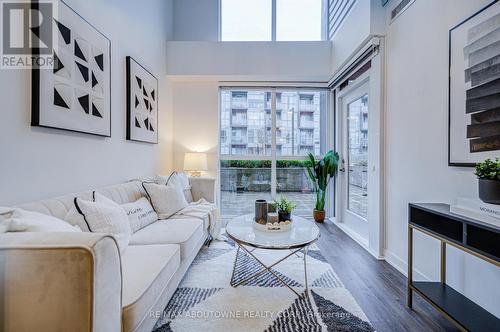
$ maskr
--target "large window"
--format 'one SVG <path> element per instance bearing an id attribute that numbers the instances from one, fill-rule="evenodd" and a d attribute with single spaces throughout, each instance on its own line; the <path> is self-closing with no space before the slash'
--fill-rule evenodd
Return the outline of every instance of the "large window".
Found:
<path id="1" fill-rule="evenodd" d="M 325 137 L 320 134 L 325 133 L 324 127 L 327 121 L 321 121 L 325 115 L 326 101 L 324 92 L 309 90 L 278 90 L 276 93 L 276 130 L 277 138 L 276 143 L 277 147 L 276 156 L 299 156 L 303 157 L 311 153 L 317 156 L 321 155 L 324 151 Z"/>
<path id="2" fill-rule="evenodd" d="M 271 0 L 220 0 L 220 7 L 221 41 L 270 41 L 272 34 L 272 25 L 271 21 L 272 13 L 272 4 Z"/>
<path id="3" fill-rule="evenodd" d="M 323 39 L 323 30 L 326 30 L 326 25 L 323 29 L 323 0 L 220 0 L 220 41 L 314 41 Z"/>
<path id="4" fill-rule="evenodd" d="M 276 0 L 276 40 L 281 41 L 309 41 L 322 40 L 322 0 Z"/>
<path id="5" fill-rule="evenodd" d="M 297 204 L 296 214 L 310 216 L 314 203 L 314 194 L 305 170 L 308 152 L 320 157 L 326 151 L 326 91 L 318 89 L 220 89 L 220 108 L 221 204 L 222 214 L 227 216 L 253 212 L 255 199 L 261 198 L 269 200 L 283 194 Z"/>

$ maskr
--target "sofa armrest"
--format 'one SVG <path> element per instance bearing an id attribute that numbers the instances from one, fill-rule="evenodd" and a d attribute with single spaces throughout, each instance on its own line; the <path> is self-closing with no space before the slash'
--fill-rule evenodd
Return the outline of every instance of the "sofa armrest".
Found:
<path id="1" fill-rule="evenodd" d="M 216 203 L 216 182 L 215 178 L 194 177 L 190 177 L 189 180 L 191 187 L 191 192 L 194 200 L 196 201 L 202 198 L 212 203 Z"/>
<path id="2" fill-rule="evenodd" d="M 120 254 L 115 240 L 110 236 L 94 233 L 38 233 L 12 233 L 0 234 L 0 331 L 121 331 L 122 284 Z"/>

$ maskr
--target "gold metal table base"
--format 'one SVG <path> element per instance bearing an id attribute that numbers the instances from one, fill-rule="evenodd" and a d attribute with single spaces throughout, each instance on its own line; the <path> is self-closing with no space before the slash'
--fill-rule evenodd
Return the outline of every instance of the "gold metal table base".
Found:
<path id="1" fill-rule="evenodd" d="M 463 246 L 458 245 L 440 236 L 434 234 L 420 227 L 408 223 L 408 262 L 407 295 L 407 307 L 413 310 L 413 292 L 417 293 L 433 307 L 441 313 L 461 331 L 468 331 L 463 326 L 447 313 L 434 303 L 432 301 L 429 297 L 414 286 L 413 281 L 413 239 L 414 231 L 418 231 L 440 241 L 440 281 L 442 284 L 446 284 L 446 258 L 447 260 L 446 251 L 447 245 L 449 245 L 463 251 L 497 266 L 500 266 L 500 263 L 486 256 L 482 255 Z"/>
<path id="2" fill-rule="evenodd" d="M 242 244 L 237 241 L 234 242 L 238 245 L 231 278 L 230 285 L 235 288 L 247 282 L 252 279 L 257 277 L 266 271 L 270 272 L 275 278 L 299 297 L 303 296 L 294 289 L 284 280 L 271 269 L 288 258 L 293 255 L 300 257 L 297 253 L 303 250 L 304 273 L 305 283 L 305 296 L 309 296 L 308 288 L 307 275 L 307 261 L 306 261 L 308 246 L 306 246 L 296 249 L 290 250 L 291 252 L 289 254 L 270 265 L 267 265 L 264 263 L 257 257 L 253 253 L 257 248 L 250 250 L 248 249 Z M 251 275 L 236 283 L 234 281 L 234 276 L 240 249 L 257 261 L 263 268 L 259 271 Z"/>

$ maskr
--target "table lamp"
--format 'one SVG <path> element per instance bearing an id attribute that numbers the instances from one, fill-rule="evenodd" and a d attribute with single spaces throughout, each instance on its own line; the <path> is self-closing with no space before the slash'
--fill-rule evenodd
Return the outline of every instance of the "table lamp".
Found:
<path id="1" fill-rule="evenodd" d="M 184 159 L 184 170 L 190 172 L 191 177 L 201 177 L 201 171 L 207 171 L 207 153 L 199 153 L 195 152 L 195 153 L 190 152 L 185 154 Z"/>

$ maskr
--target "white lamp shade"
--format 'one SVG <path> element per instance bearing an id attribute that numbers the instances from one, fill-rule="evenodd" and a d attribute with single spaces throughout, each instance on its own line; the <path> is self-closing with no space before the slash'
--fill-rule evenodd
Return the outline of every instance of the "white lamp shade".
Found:
<path id="1" fill-rule="evenodd" d="M 184 160 L 184 170 L 189 171 L 206 171 L 207 169 L 207 154 L 205 153 L 185 153 Z"/>

